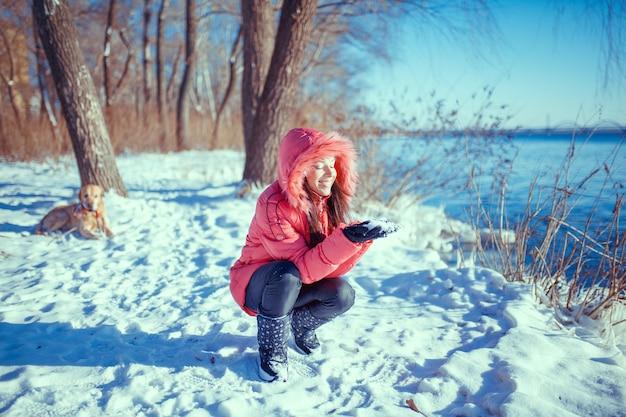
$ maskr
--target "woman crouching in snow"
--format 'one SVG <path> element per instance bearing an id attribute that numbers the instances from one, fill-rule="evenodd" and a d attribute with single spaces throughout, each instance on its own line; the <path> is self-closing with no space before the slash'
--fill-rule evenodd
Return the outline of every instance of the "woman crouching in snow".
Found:
<path id="1" fill-rule="evenodd" d="M 346 311 L 354 304 L 355 291 L 341 276 L 349 271 L 368 249 L 374 239 L 382 237 L 396 230 L 369 222 L 347 225 L 350 200 L 354 193 L 357 181 L 355 148 L 350 141 L 336 133 L 326 134 L 311 129 L 297 128 L 288 132 L 280 143 L 278 154 L 278 180 L 265 189 L 258 200 L 241 255 L 230 270 L 230 287 L 234 299 L 246 313 L 257 317 L 259 352 L 259 375 L 264 381 L 287 380 L 287 343 L 291 330 L 294 336 L 296 351 L 308 355 L 320 346 L 314 330 Z"/>

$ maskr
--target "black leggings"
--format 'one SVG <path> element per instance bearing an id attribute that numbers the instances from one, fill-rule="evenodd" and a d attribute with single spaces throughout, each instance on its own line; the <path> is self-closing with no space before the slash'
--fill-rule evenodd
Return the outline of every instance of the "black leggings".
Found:
<path id="1" fill-rule="evenodd" d="M 296 308 L 307 306 L 315 317 L 331 319 L 349 309 L 354 303 L 355 296 L 354 289 L 343 278 L 326 278 L 311 284 L 303 284 L 300 277 L 300 272 L 292 262 L 283 260 L 272 262 L 261 267 L 253 274 L 246 289 L 245 306 L 267 317 L 280 317 L 284 316 Z"/>

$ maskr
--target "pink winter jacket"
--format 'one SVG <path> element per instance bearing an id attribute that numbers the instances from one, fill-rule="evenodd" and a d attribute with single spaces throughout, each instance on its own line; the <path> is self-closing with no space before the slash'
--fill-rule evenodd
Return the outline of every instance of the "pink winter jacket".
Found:
<path id="1" fill-rule="evenodd" d="M 332 156 L 336 157 L 337 182 L 351 197 L 354 193 L 357 180 L 355 168 L 355 150 L 350 141 L 335 133 L 325 134 L 311 129 L 299 128 L 289 131 L 280 143 L 278 159 L 278 180 L 265 189 L 258 199 L 254 216 L 251 222 L 245 244 L 240 257 L 230 269 L 230 290 L 237 304 L 247 313 L 254 316 L 258 314 L 244 306 L 246 288 L 253 273 L 261 266 L 276 260 L 288 260 L 294 263 L 300 272 L 303 284 L 308 284 L 330 277 L 338 277 L 348 272 L 364 254 L 371 244 L 371 241 L 363 244 L 350 242 L 342 232 L 342 225 L 329 234 L 320 244 L 311 249 L 308 245 L 310 238 L 308 227 L 307 214 L 310 204 L 303 186 L 305 169 L 317 159 Z"/>

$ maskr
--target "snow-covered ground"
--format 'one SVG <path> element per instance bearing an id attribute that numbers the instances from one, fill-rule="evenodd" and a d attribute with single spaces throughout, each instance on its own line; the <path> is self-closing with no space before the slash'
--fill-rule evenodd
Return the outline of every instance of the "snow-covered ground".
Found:
<path id="1" fill-rule="evenodd" d="M 439 208 L 417 207 L 389 217 L 403 228 L 387 238 L 378 240 L 348 277 L 358 296 L 354 308 L 317 331 L 323 347 L 314 357 L 304 357 L 290 350 L 290 377 L 287 383 L 262 383 L 257 374 L 256 321 L 237 308 L 229 292 L 228 269 L 240 252 L 258 193 L 239 200 L 235 196 L 243 165 L 242 153 L 227 151 L 170 154 L 120 155 L 118 165 L 130 195 L 127 200 L 109 192 L 105 199 L 114 238 L 91 241 L 71 235 L 52 237 L 32 235 L 36 223 L 54 206 L 74 202 L 80 179 L 71 158 L 42 164 L 0 162 L 0 416 L 310 416 L 333 415 L 374 416 L 626 416 L 626 346 L 621 339 L 599 337 L 605 323 L 590 322 L 576 327 L 559 324 L 550 308 L 537 302 L 529 285 L 506 282 L 498 272 L 476 267 L 458 267 L 440 252 L 451 246 L 439 233 L 450 225 Z"/>

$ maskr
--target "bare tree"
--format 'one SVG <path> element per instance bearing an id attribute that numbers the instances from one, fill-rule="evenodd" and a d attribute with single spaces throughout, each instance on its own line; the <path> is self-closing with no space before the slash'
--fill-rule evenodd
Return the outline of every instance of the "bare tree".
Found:
<path id="1" fill-rule="evenodd" d="M 112 103 L 112 93 L 110 69 L 111 43 L 114 27 L 116 0 L 110 0 L 105 31 L 103 50 L 103 80 L 105 100 L 105 108 L 108 108 Z"/>
<path id="2" fill-rule="evenodd" d="M 82 184 L 94 183 L 100 185 L 106 190 L 114 189 L 120 195 L 127 196 L 128 194 L 117 167 L 112 147 L 97 94 L 83 54 L 79 47 L 77 31 L 72 19 L 67 0 L 34 0 L 32 8 L 38 31 L 50 67 L 69 132 L 77 163 Z"/>
<path id="3" fill-rule="evenodd" d="M 21 130 L 23 123 L 24 101 L 21 95 L 14 87 L 17 84 L 15 79 L 16 77 L 16 71 L 15 58 L 12 51 L 12 46 L 3 28 L 0 28 L 0 37 L 3 41 L 5 49 L 7 52 L 9 68 L 8 75 L 1 71 L 0 72 L 0 77 L 7 87 L 10 101 L 17 123 L 18 128 Z"/>
<path id="4" fill-rule="evenodd" d="M 152 0 L 144 0 L 143 27 L 143 94 L 144 102 L 147 106 L 151 99 L 152 73 L 151 62 L 152 64 L 152 56 L 150 47 L 149 27 L 152 13 L 151 8 Z"/>
<path id="5" fill-rule="evenodd" d="M 150 25 L 161 25 L 161 41 L 149 31 L 152 52 L 156 41 L 155 72 L 156 82 L 152 82 L 152 101 L 156 103 L 158 88 L 162 90 L 158 129 L 146 139 L 146 130 L 134 128 L 149 109 L 143 107 L 147 74 L 143 74 L 143 62 L 131 54 L 145 45 L 146 29 L 141 23 L 128 26 L 131 15 L 139 23 L 145 15 L 146 0 L 132 2 L 116 0 L 101 2 L 106 7 L 97 7 L 93 1 L 79 0 L 71 2 L 74 21 L 80 34 L 81 47 L 101 99 L 110 137 L 114 145 L 140 151 L 153 144 L 150 137 L 161 138 L 159 142 L 165 144 L 170 135 L 176 137 L 177 103 L 186 62 L 184 2 L 180 0 L 149 0 L 151 14 Z M 217 129 L 218 136 L 225 132 L 231 145 L 237 145 L 241 132 L 248 143 L 272 57 L 282 2 L 262 0 L 221 0 L 217 2 L 201 2 L 196 0 L 197 29 L 195 73 L 188 77 L 192 84 L 189 107 L 189 142 L 199 143 L 193 135 Z M 361 43 L 369 31 L 357 30 L 365 18 L 368 29 L 376 19 L 367 14 L 372 6 L 384 3 L 373 0 L 358 1 L 325 2 L 317 8 L 313 31 L 309 38 L 305 60 L 300 77 L 298 101 L 294 106 L 299 111 L 284 114 L 290 121 L 309 122 L 321 127 L 333 124 L 349 111 L 349 88 L 355 88 L 350 75 L 358 72 L 357 64 L 366 60 L 349 59 L 344 45 Z M 12 0 L 0 0 L 4 32 L 12 39 L 5 23 L 20 25 L 24 20 L 22 10 L 31 13 L 32 2 L 23 3 Z M 26 62 L 17 62 L 17 68 L 25 68 L 32 78 L 13 90 L 23 92 L 24 97 L 40 96 L 37 90 L 35 54 L 29 53 Z M 244 45 L 234 43 L 241 13 L 246 23 L 242 29 L 246 31 L 245 60 L 241 60 L 241 51 L 230 47 Z M 4 120 L 15 123 L 6 84 L 1 81 Z M 20 141 L 14 129 L 5 129 L 12 144 Z M 35 51 L 33 36 L 26 36 L 28 46 L 19 50 Z M 61 107 L 52 87 L 50 99 L 53 109 Z M 3 49 L 2 72 L 9 74 L 7 54 Z M 380 55 L 377 49 L 366 43 L 362 49 Z M 157 3 L 163 10 L 157 24 Z M 163 71 L 159 88 L 158 69 Z M 214 147 L 216 140 L 203 142 Z M 333 113 L 325 112 L 331 102 Z M 381 33 L 376 25 L 370 32 Z M 194 109 L 203 116 L 195 119 Z M 174 117 L 168 117 L 168 104 Z M 48 72 L 45 80 L 52 86 Z M 170 147 L 176 148 L 176 141 L 172 140 Z"/>
<path id="6" fill-rule="evenodd" d="M 244 180 L 249 183 L 269 183 L 276 178 L 276 159 L 279 140 L 285 130 L 287 118 L 295 103 L 297 90 L 300 82 L 305 54 L 317 6 L 317 0 L 284 0 L 282 8 L 271 61 L 259 101 L 255 109 L 253 126 L 246 144 L 246 157 L 244 171 Z M 247 1 L 242 1 L 242 9 L 247 6 Z"/>
<path id="7" fill-rule="evenodd" d="M 409 13 L 420 16 L 424 21 L 435 20 L 441 16 L 452 32 L 461 31 L 455 22 L 447 21 L 443 10 L 460 9 L 467 13 L 468 22 L 476 14 L 484 13 L 485 4 L 480 0 L 475 7 L 455 3 L 451 5 L 413 0 L 394 2 L 383 2 L 372 0 L 324 3 L 317 10 L 317 0 L 285 0 L 282 5 L 278 29 L 274 36 L 272 21 L 273 12 L 270 2 L 258 0 L 242 0 L 241 7 L 244 32 L 244 68 L 242 84 L 242 110 L 246 155 L 243 179 L 248 183 L 266 183 L 272 181 L 276 174 L 276 152 L 280 138 L 286 130 L 288 121 L 294 116 L 299 97 L 297 93 L 304 76 L 304 71 L 313 74 L 316 67 L 324 66 L 326 73 L 315 72 L 327 91 L 329 84 L 341 91 L 349 88 L 346 80 L 363 64 L 341 57 L 341 45 L 351 44 L 360 45 L 385 57 L 385 45 L 383 40 L 389 33 L 390 22 Z M 314 38 L 310 36 L 316 15 L 319 19 Z M 270 66 L 266 72 L 264 64 L 271 50 Z M 330 94 L 319 94 L 329 100 L 337 100 Z M 364 19 L 369 25 L 362 25 Z"/>
<path id="8" fill-rule="evenodd" d="M 604 80 L 603 87 L 607 89 L 609 79 L 619 78 L 623 83 L 624 79 L 626 60 L 626 38 L 625 34 L 626 22 L 626 1 L 622 0 L 604 0 L 600 2 L 601 14 L 601 26 L 605 35 L 602 48 L 604 60 Z"/>
<path id="9" fill-rule="evenodd" d="M 49 93 L 45 78 L 45 56 L 39 38 L 35 35 L 35 55 L 37 75 L 37 83 L 39 88 L 40 98 L 40 108 L 45 109 L 45 113 L 54 137 L 61 144 L 62 133 L 59 130 L 59 125 L 50 101 Z M 37 33 L 36 23 L 33 18 L 32 21 L 34 33 Z M 43 111 L 40 116 L 43 117 Z"/>
<path id="10" fill-rule="evenodd" d="M 229 76 L 228 83 L 221 102 L 216 113 L 214 126 L 211 138 L 211 146 L 215 147 L 217 143 L 217 138 L 221 117 L 228 102 L 234 90 L 236 80 L 237 64 L 237 58 L 239 54 L 239 47 L 242 35 L 242 27 L 240 26 L 237 36 L 233 44 L 229 61 Z"/>
<path id="11" fill-rule="evenodd" d="M 585 0 L 582 12 L 576 12 L 580 25 L 592 32 L 601 31 L 599 51 L 601 59 L 598 65 L 603 74 L 601 80 L 601 87 L 606 90 L 611 80 L 616 81 L 622 86 L 626 85 L 624 76 L 626 68 L 626 0 L 601 0 L 597 1 Z M 575 9 L 581 5 L 563 0 L 550 0 L 560 15 L 570 9 Z"/>
<path id="12" fill-rule="evenodd" d="M 105 99 L 105 114 L 115 102 L 115 97 L 129 71 L 134 53 L 134 49 L 131 43 L 127 40 L 123 29 L 118 30 L 115 23 L 116 5 L 117 0 L 110 0 L 104 39 L 103 50 L 103 79 Z M 124 68 L 120 77 L 116 84 L 112 86 L 111 61 L 113 50 L 113 43 L 112 41 L 113 35 L 117 30 L 121 40 L 128 50 Z"/>
<path id="13" fill-rule="evenodd" d="M 196 41 L 197 33 L 196 0 L 186 0 L 186 29 L 185 52 L 185 67 L 182 82 L 179 93 L 177 107 L 177 151 L 185 150 L 190 148 L 189 141 L 189 118 L 190 98 L 193 86 L 193 78 L 195 73 L 196 61 Z"/>
<path id="14" fill-rule="evenodd" d="M 242 0 L 241 4 L 243 39 L 243 70 L 241 92 L 242 98 L 241 102 L 245 148 L 249 148 L 252 135 L 252 129 L 256 112 L 263 90 L 272 55 L 275 30 L 273 20 L 274 14 L 270 2 L 263 0 Z"/>
<path id="15" fill-rule="evenodd" d="M 166 84 L 165 75 L 165 53 L 164 49 L 165 35 L 166 12 L 169 7 L 170 0 L 162 0 L 158 13 L 156 49 L 157 73 L 157 83 L 158 109 L 161 128 L 160 133 L 159 144 L 162 151 L 166 151 L 166 144 L 169 128 Z"/>

